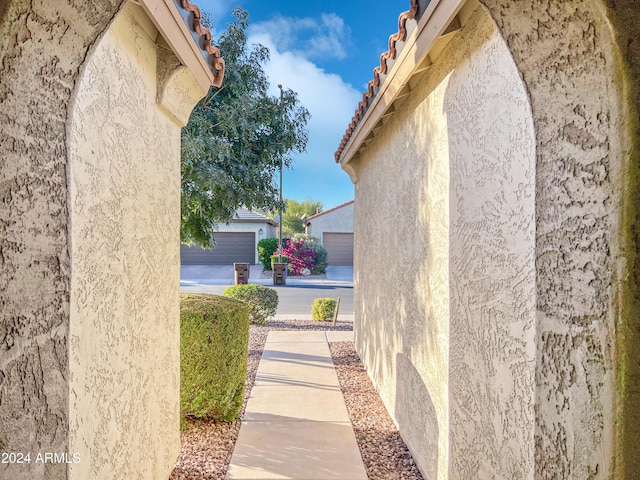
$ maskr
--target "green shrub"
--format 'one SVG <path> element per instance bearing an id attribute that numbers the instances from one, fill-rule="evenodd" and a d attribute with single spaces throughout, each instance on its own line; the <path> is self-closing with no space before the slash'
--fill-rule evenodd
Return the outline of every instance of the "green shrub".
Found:
<path id="1" fill-rule="evenodd" d="M 312 306 L 312 319 L 318 321 L 323 321 L 332 320 L 334 316 L 335 310 L 337 305 L 337 301 L 331 298 L 316 298 Z"/>
<path id="2" fill-rule="evenodd" d="M 318 243 L 312 242 L 310 245 L 314 252 L 314 256 L 315 264 L 311 272 L 313 274 L 321 274 L 326 272 L 327 261 L 328 255 L 326 250 L 323 246 Z"/>
<path id="3" fill-rule="evenodd" d="M 252 323 L 266 323 L 266 319 L 276 314 L 279 301 L 277 291 L 271 288 L 255 284 L 245 284 L 243 285 L 231 286 L 224 290 L 223 296 L 230 297 L 244 302 L 250 306 L 250 311 L 249 318 Z"/>
<path id="4" fill-rule="evenodd" d="M 248 353 L 249 317 L 250 308 L 244 303 L 231 299 L 213 295 L 197 294 L 180 294 L 180 329 L 181 333 L 180 350 L 180 389 L 181 428 L 185 427 L 187 418 L 209 418 L 231 422 L 238 416 L 243 403 Z"/>
<path id="5" fill-rule="evenodd" d="M 278 244 L 278 239 L 274 238 L 267 238 L 261 239 L 258 243 L 258 253 L 259 259 L 263 266 L 264 270 L 271 270 L 271 256 L 276 252 Z"/>

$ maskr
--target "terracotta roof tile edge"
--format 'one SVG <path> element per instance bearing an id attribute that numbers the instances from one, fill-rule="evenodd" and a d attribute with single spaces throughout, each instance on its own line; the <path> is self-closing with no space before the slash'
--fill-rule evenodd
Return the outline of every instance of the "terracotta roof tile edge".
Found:
<path id="1" fill-rule="evenodd" d="M 417 17 L 419 10 L 419 0 L 411 0 L 411 5 L 409 10 L 400 14 L 398 21 L 398 32 L 390 36 L 388 42 L 389 50 L 380 55 L 380 65 L 373 70 L 373 78 L 368 84 L 368 89 L 363 93 L 363 98 L 360 102 L 350 123 L 335 154 L 336 163 L 339 162 L 340 156 L 365 113 L 370 101 L 375 96 L 374 89 L 380 86 L 380 75 L 387 74 L 387 61 L 395 59 L 397 54 L 396 47 L 397 43 L 406 40 L 407 33 L 406 22 Z"/>
<path id="2" fill-rule="evenodd" d="M 200 42 L 199 47 L 206 51 L 209 55 L 208 63 L 214 75 L 214 80 L 213 85 L 217 87 L 221 87 L 224 76 L 225 68 L 225 63 L 223 58 L 221 58 L 220 50 L 211 43 L 212 39 L 212 35 L 210 30 L 202 25 L 201 20 L 201 11 L 199 7 L 188 0 L 179 0 L 179 3 L 182 8 L 193 14 L 193 25 L 188 25 L 200 38 Z"/>

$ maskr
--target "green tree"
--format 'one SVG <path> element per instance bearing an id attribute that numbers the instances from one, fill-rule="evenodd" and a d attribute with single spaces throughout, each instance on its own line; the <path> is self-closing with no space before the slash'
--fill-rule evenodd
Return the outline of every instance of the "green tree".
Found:
<path id="1" fill-rule="evenodd" d="M 239 206 L 265 211 L 279 208 L 278 186 L 274 180 L 282 162 L 285 168 L 291 168 L 293 153 L 305 151 L 308 137 L 306 123 L 311 115 L 299 102 L 295 92 L 288 90 L 277 96 L 269 96 L 267 92 L 269 85 L 263 66 L 269 59 L 269 49 L 260 45 L 247 46 L 248 13 L 241 8 L 233 11 L 235 19 L 220 37 L 219 46 L 226 65 L 224 82 L 220 88 L 212 87 L 207 96 L 198 103 L 182 133 L 182 152 L 181 175 L 182 186 L 181 211 L 181 242 L 190 244 L 196 242 L 205 247 L 214 246 L 212 235 L 219 223 L 228 223 Z"/>
<path id="2" fill-rule="evenodd" d="M 305 233 L 304 221 L 306 218 L 323 210 L 323 204 L 308 197 L 303 201 L 299 201 L 291 199 L 285 199 L 285 204 L 283 215 L 283 234 L 286 236 L 290 236 L 297 233 Z"/>

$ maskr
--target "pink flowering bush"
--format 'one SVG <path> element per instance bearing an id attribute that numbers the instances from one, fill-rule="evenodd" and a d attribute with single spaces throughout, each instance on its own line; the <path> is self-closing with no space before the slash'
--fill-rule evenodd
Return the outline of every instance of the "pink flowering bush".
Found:
<path id="1" fill-rule="evenodd" d="M 311 246 L 305 243 L 303 239 L 297 240 L 286 240 L 285 246 L 282 250 L 283 255 L 289 258 L 289 266 L 290 270 L 293 275 L 301 275 L 304 269 L 312 270 L 315 265 L 315 251 Z"/>

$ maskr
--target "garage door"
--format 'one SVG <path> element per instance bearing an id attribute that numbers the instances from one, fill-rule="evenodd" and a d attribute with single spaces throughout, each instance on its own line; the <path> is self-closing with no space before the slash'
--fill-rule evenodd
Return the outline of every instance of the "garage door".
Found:
<path id="1" fill-rule="evenodd" d="M 333 233 L 325 232 L 323 235 L 323 245 L 328 254 L 328 265 L 353 265 L 353 250 L 354 246 L 353 233 Z"/>
<path id="2" fill-rule="evenodd" d="M 244 232 L 240 233 L 230 232 L 219 232 L 213 235 L 216 241 L 216 247 L 212 250 L 205 250 L 198 246 L 193 246 L 181 245 L 181 264 L 186 265 L 230 265 L 234 263 L 255 263 L 255 232 Z"/>

